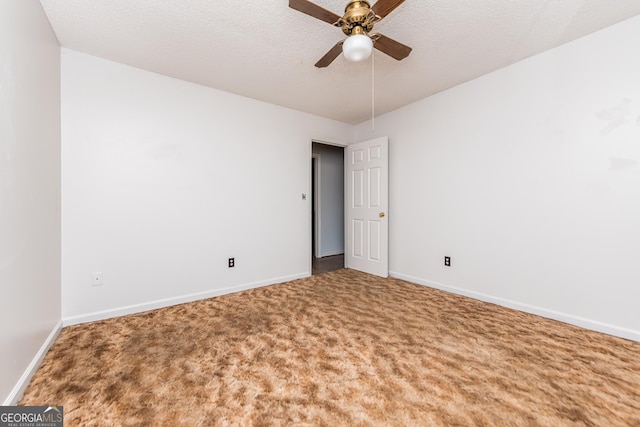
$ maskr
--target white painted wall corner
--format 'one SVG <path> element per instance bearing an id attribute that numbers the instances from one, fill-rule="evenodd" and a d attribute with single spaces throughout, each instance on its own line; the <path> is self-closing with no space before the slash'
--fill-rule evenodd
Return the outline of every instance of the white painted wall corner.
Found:
<path id="1" fill-rule="evenodd" d="M 30 363 L 4 402 L 2 406 L 10 406 L 17 405 L 20 399 L 26 390 L 31 380 L 36 373 L 48 351 L 56 340 L 62 329 L 63 325 L 62 320 L 59 320 Z"/>

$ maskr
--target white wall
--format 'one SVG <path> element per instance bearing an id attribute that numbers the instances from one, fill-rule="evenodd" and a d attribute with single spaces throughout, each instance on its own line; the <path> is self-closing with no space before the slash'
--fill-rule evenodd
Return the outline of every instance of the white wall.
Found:
<path id="1" fill-rule="evenodd" d="M 0 314 L 0 396 L 5 404 L 14 404 L 28 382 L 33 369 L 60 327 L 60 48 L 38 1 L 0 1 Z"/>
<path id="2" fill-rule="evenodd" d="M 311 254 L 311 201 L 302 201 L 302 193 L 310 194 L 311 139 L 345 143 L 353 137 L 352 126 L 204 87 L 64 49 L 62 56 L 62 270 L 63 317 L 66 324 L 110 316 L 310 275 Z M 103 286 L 91 287 L 91 273 L 103 272 Z M 227 258 L 235 256 L 236 268 L 228 269 Z"/>
<path id="3" fill-rule="evenodd" d="M 640 123 L 640 57 L 637 50 L 640 37 L 640 16 L 441 93 L 376 119 L 376 134 L 390 137 L 390 267 L 393 275 L 622 336 L 640 340 Z M 372 138 L 370 123 L 361 123 L 357 129 L 357 140 Z M 443 267 L 443 256 L 452 256 L 452 268 Z"/>
<path id="4" fill-rule="evenodd" d="M 313 153 L 318 155 L 318 164 L 320 179 L 320 195 L 321 199 L 319 213 L 320 227 L 320 247 L 316 257 L 322 257 L 340 254 L 344 254 L 344 148 L 325 144 L 313 143 Z"/>

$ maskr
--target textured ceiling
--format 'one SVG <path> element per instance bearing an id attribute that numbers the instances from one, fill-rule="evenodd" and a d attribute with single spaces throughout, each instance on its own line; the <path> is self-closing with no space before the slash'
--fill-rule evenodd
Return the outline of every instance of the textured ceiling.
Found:
<path id="1" fill-rule="evenodd" d="M 349 63 L 341 55 L 328 68 L 318 69 L 313 66 L 343 35 L 340 29 L 289 8 L 287 0 L 248 2 L 221 0 L 40 0 L 62 46 L 129 65 L 241 95 L 349 123 L 359 123 L 371 117 L 372 74 L 371 63 Z M 375 113 L 379 115 L 631 17 L 640 14 L 640 0 L 408 0 L 375 26 L 375 30 L 414 48 L 411 55 L 400 63 L 376 51 L 375 60 Z M 316 0 L 318 5 L 341 15 L 347 0 Z"/>

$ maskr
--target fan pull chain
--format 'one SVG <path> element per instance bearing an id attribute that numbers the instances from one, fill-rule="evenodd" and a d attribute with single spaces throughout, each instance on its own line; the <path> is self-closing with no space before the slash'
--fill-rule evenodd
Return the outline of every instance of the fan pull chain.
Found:
<path id="1" fill-rule="evenodd" d="M 372 102 L 371 100 L 372 106 L 371 112 L 372 118 L 372 133 L 376 132 L 375 131 L 375 60 L 374 62 L 375 54 L 375 49 L 373 49 L 372 52 L 371 56 L 372 72 Z"/>

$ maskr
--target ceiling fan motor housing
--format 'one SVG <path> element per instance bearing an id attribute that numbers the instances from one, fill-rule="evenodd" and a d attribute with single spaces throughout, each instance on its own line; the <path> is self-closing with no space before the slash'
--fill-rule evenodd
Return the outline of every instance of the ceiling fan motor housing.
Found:
<path id="1" fill-rule="evenodd" d="M 353 0 L 346 6 L 344 16 L 334 25 L 342 27 L 343 32 L 348 36 L 355 34 L 366 34 L 372 30 L 375 22 L 380 19 L 371 9 L 369 2 L 364 0 Z"/>
<path id="2" fill-rule="evenodd" d="M 339 41 L 314 65 L 318 68 L 323 68 L 329 66 L 342 52 L 347 60 L 356 61 L 363 60 L 370 56 L 372 49 L 375 48 L 385 54 L 399 61 L 407 57 L 411 51 L 410 47 L 382 34 L 370 34 L 375 24 L 401 5 L 406 0 L 376 0 L 372 7 L 368 0 L 349 0 L 342 17 L 317 5 L 311 0 L 289 0 L 289 7 L 337 27 L 341 28 L 347 39 Z"/>

